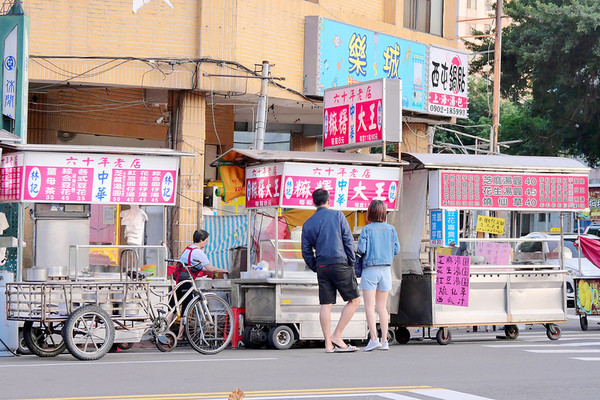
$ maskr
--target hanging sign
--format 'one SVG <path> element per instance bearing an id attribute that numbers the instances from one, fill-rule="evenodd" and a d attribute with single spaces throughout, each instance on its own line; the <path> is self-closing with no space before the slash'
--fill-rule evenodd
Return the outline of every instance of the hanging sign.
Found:
<path id="1" fill-rule="evenodd" d="M 401 142 L 402 123 L 401 88 L 400 80 L 380 79 L 364 83 L 326 89 L 324 96 L 323 145 L 325 149 L 331 148 L 342 149 L 378 146 L 384 142 L 397 143 Z"/>
<path id="2" fill-rule="evenodd" d="M 12 119 L 15 119 L 17 76 L 17 44 L 18 26 L 15 26 L 14 28 L 4 40 L 3 71 L 3 92 L 2 114 Z"/>
<path id="3" fill-rule="evenodd" d="M 458 245 L 458 230 L 459 226 L 458 219 L 458 211 L 454 210 L 443 210 L 439 209 L 437 210 L 431 210 L 430 215 L 430 223 L 431 245 L 435 247 Z"/>
<path id="4" fill-rule="evenodd" d="M 453 49 L 449 49 L 433 46 L 429 46 L 428 69 L 429 76 L 428 107 L 428 113 L 433 114 L 461 118 L 468 118 L 468 54 Z"/>

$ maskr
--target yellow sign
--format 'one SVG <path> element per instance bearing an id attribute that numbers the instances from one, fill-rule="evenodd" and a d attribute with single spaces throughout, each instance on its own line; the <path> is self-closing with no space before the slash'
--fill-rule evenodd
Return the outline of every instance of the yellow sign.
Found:
<path id="1" fill-rule="evenodd" d="M 550 229 L 550 233 L 560 233 L 561 229 L 559 228 L 554 227 Z"/>
<path id="2" fill-rule="evenodd" d="M 502 235 L 504 233 L 505 221 L 503 218 L 490 217 L 486 216 L 478 215 L 477 222 L 476 231 L 479 232 L 489 233 L 498 235 Z"/>

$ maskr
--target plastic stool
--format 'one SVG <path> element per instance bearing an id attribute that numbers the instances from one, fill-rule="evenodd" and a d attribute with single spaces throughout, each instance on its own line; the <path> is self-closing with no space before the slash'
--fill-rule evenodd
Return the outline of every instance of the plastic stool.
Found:
<path id="1" fill-rule="evenodd" d="M 232 339 L 231 344 L 231 349 L 238 349 L 238 343 L 242 340 L 244 327 L 244 322 L 245 308 L 239 308 L 233 307 L 232 309 L 234 322 Z"/>

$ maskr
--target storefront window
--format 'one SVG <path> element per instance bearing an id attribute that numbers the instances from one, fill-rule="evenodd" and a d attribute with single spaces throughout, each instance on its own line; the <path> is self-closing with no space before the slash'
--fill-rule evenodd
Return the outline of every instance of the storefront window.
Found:
<path id="1" fill-rule="evenodd" d="M 443 0 L 405 0 L 404 5 L 404 26 L 407 28 L 414 29 L 418 31 L 424 32 L 439 36 L 442 36 L 443 24 Z"/>
<path id="2" fill-rule="evenodd" d="M 265 132 L 264 150 L 271 150 L 290 151 L 290 146 L 291 134 L 287 132 L 280 133 L 276 132 Z M 246 131 L 234 131 L 234 148 L 241 149 L 247 149 L 251 147 L 253 142 L 255 133 Z"/>

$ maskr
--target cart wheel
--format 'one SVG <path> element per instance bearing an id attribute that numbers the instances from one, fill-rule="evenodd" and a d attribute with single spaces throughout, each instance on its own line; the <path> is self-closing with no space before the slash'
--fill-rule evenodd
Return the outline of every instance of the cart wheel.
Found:
<path id="1" fill-rule="evenodd" d="M 81 360 L 96 360 L 104 356 L 111 348 L 114 341 L 115 333 L 114 325 L 107 312 L 101 308 L 95 305 L 86 305 L 75 310 L 68 318 L 63 331 L 63 337 L 67 348 L 72 355 Z"/>
<path id="2" fill-rule="evenodd" d="M 551 340 L 558 340 L 561 336 L 561 330 L 559 326 L 555 324 L 547 324 L 546 327 L 546 331 L 547 337 Z"/>
<path id="3" fill-rule="evenodd" d="M 504 330 L 506 338 L 511 339 L 516 339 L 519 335 L 519 330 L 517 326 L 518 325 L 505 325 Z"/>
<path id="4" fill-rule="evenodd" d="M 25 321 L 23 328 L 23 341 L 30 352 L 40 357 L 53 357 L 62 353 L 66 348 L 61 333 L 64 323 L 41 322 Z"/>
<path id="5" fill-rule="evenodd" d="M 280 325 L 270 329 L 267 338 L 268 345 L 272 348 L 280 350 L 286 350 L 291 348 L 295 341 L 295 336 L 293 330 L 289 327 L 285 325 Z"/>
<path id="6" fill-rule="evenodd" d="M 399 344 L 405 344 L 409 342 L 410 338 L 410 331 L 405 327 L 397 327 L 396 330 L 395 334 L 396 340 Z"/>
<path id="7" fill-rule="evenodd" d="M 437 342 L 441 345 L 447 345 L 451 340 L 451 334 L 448 328 L 444 327 L 437 330 L 436 337 Z"/>
<path id="8" fill-rule="evenodd" d="M 262 347 L 268 340 L 268 336 L 266 332 L 262 329 L 254 325 L 244 327 L 242 339 L 245 347 L 250 348 L 257 349 Z"/>
<path id="9" fill-rule="evenodd" d="M 194 298 L 187 307 L 184 314 L 184 329 L 186 337 L 191 346 L 197 351 L 203 354 L 215 354 L 225 349 L 230 342 L 234 332 L 234 326 L 233 313 L 231 307 L 224 299 L 213 293 L 205 293 L 206 304 L 202 301 L 201 297 Z"/>
<path id="10" fill-rule="evenodd" d="M 159 335 L 164 333 L 168 331 L 169 327 L 169 323 L 167 319 L 166 318 L 161 316 L 156 318 L 152 321 L 152 329 L 155 335 Z"/>
<path id="11" fill-rule="evenodd" d="M 123 343 L 117 343 L 116 345 L 119 350 L 124 351 L 131 349 L 133 347 L 134 343 L 135 342 L 125 342 Z"/>
<path id="12" fill-rule="evenodd" d="M 173 350 L 177 345 L 177 339 L 174 333 L 170 331 L 167 331 L 157 337 L 155 343 L 157 348 L 162 352 L 169 352 Z"/>
<path id="13" fill-rule="evenodd" d="M 586 331 L 588 328 L 588 323 L 587 316 L 585 315 L 581 315 L 579 320 L 580 324 L 581 330 Z"/>

